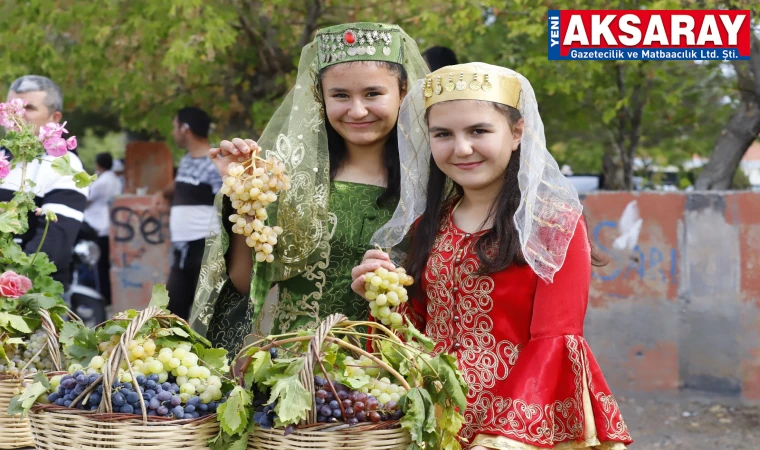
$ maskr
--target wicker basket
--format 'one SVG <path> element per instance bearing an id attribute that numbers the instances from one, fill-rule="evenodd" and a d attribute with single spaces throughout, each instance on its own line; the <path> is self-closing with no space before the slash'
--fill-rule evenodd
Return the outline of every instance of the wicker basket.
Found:
<path id="1" fill-rule="evenodd" d="M 143 450 L 147 447 L 157 450 L 187 449 L 194 450 L 208 449 L 207 441 L 217 435 L 219 427 L 215 414 L 196 419 L 177 420 L 163 417 L 147 416 L 147 409 L 141 393 L 137 390 L 140 400 L 142 417 L 136 414 L 113 413 L 110 389 L 104 389 L 101 403 L 97 411 L 86 411 L 54 405 L 35 404 L 29 414 L 35 447 L 39 450 L 70 450 L 75 448 L 98 449 Z M 127 359 L 129 372 L 135 377 L 126 355 L 128 346 L 145 323 L 152 318 L 165 319 L 172 318 L 156 307 L 148 307 L 133 319 L 122 336 L 119 344 L 105 362 L 100 382 L 110 387 L 117 376 L 122 360 Z M 85 400 L 99 383 L 93 383 L 76 399 L 77 403 Z"/>
<path id="2" fill-rule="evenodd" d="M 12 398 L 19 394 L 24 383 L 32 383 L 32 377 L 28 376 L 24 379 L 14 375 L 6 374 L 0 374 L 0 449 L 14 449 L 33 446 L 30 424 L 28 417 L 11 416 L 6 413 Z M 47 346 L 56 369 L 61 371 L 60 349 L 58 343 L 58 336 L 53 322 L 46 310 L 39 310 L 42 321 L 42 326 L 47 335 Z"/>
<path id="3" fill-rule="evenodd" d="M 324 321 L 316 331 L 315 335 L 288 339 L 291 342 L 310 340 L 306 361 L 300 375 L 301 382 L 312 394 L 312 408 L 307 423 L 296 427 L 292 433 L 286 436 L 283 429 L 264 429 L 256 426 L 249 437 L 248 450 L 331 450 L 335 449 L 348 450 L 405 450 L 412 441 L 408 431 L 401 428 L 399 421 L 391 421 L 379 423 L 365 423 L 350 425 L 344 423 L 332 424 L 324 424 L 316 423 L 316 408 L 313 375 L 314 366 L 320 363 L 321 346 L 326 342 L 337 344 L 353 352 L 366 356 L 384 368 L 408 390 L 410 386 L 399 373 L 375 356 L 356 346 L 328 335 L 331 329 L 347 319 L 343 314 L 333 314 Z M 240 367 L 243 374 L 251 360 L 249 359 Z M 271 342 L 260 350 L 268 350 L 276 345 Z M 380 328 L 387 331 L 383 326 L 375 325 Z M 389 336 L 396 336 L 389 332 Z"/>

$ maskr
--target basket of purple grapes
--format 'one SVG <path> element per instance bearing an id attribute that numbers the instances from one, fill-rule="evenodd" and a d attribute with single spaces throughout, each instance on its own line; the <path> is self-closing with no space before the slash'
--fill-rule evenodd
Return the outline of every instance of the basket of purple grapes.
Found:
<path id="1" fill-rule="evenodd" d="M 247 440 L 249 450 L 347 449 L 406 450 L 412 444 L 429 446 L 455 440 L 461 424 L 458 408 L 464 409 L 467 388 L 456 366 L 456 360 L 448 355 L 432 355 L 414 336 L 427 343 L 421 333 L 403 328 L 396 329 L 400 336 L 379 323 L 351 321 L 341 314 L 330 315 L 317 329 L 276 336 L 269 336 L 244 348 L 237 356 L 234 373 L 240 384 L 246 386 L 250 395 L 250 409 L 237 417 L 220 415 L 221 432 L 218 441 L 230 445 L 241 438 Z M 225 423 L 232 417 L 236 423 Z"/>
<path id="2" fill-rule="evenodd" d="M 233 385 L 223 377 L 228 370 L 225 350 L 212 348 L 202 337 L 195 335 L 185 322 L 157 307 L 151 306 L 141 312 L 126 312 L 92 330 L 83 328 L 67 334 L 68 347 L 64 344 L 64 350 L 74 355 L 87 355 L 84 364 L 72 363 L 67 374 L 52 378 L 37 403 L 30 408 L 29 415 L 36 449 L 103 448 L 135 449 L 149 447 L 156 449 L 207 449 L 209 439 L 217 435 L 219 429 L 216 414 L 225 401 L 222 389 Z"/>

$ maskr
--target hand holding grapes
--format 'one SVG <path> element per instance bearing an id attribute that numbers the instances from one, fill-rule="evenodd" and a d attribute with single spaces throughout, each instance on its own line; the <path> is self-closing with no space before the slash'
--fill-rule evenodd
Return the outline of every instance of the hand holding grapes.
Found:
<path id="1" fill-rule="evenodd" d="M 231 141 L 227 140 L 221 140 L 219 148 L 214 148 L 210 149 L 210 156 L 222 177 L 228 176 L 228 167 L 231 162 L 242 162 L 250 158 L 252 154 L 258 155 L 261 150 L 256 141 L 249 139 L 233 138 Z"/>
<path id="2" fill-rule="evenodd" d="M 365 298 L 366 290 L 366 275 L 382 267 L 390 271 L 397 270 L 390 260 L 389 255 L 381 250 L 371 249 L 366 252 L 361 264 L 352 269 L 352 280 L 351 288 L 358 294 Z"/>

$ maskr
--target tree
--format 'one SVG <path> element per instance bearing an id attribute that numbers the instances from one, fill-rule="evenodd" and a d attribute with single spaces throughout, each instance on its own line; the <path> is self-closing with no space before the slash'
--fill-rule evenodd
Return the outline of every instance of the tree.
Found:
<path id="1" fill-rule="evenodd" d="M 760 39 L 754 32 L 751 37 L 751 56 L 749 61 L 731 61 L 736 73 L 736 82 L 739 99 L 739 103 L 731 117 L 721 131 L 716 143 L 711 158 L 698 178 L 695 185 L 696 189 L 709 190 L 730 189 L 732 181 L 743 156 L 751 145 L 760 134 Z"/>

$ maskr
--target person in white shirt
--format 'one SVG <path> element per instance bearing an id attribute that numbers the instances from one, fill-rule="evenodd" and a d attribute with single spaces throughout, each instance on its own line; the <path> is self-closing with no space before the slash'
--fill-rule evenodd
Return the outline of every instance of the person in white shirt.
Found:
<path id="1" fill-rule="evenodd" d="M 44 215 L 37 216 L 31 211 L 28 216 L 29 230 L 21 236 L 15 236 L 26 254 L 34 254 L 42 241 L 41 249 L 55 265 L 57 270 L 51 276 L 67 288 L 71 280 L 70 266 L 74 242 L 81 226 L 89 188 L 77 188 L 71 176 L 62 176 L 52 169 L 53 156 L 45 155 L 41 161 L 36 160 L 27 166 L 26 178 L 34 183 L 32 189 L 36 196 L 35 203 L 42 210 L 54 212 L 59 220 L 50 223 L 44 240 L 46 221 Z M 6 100 L 20 99 L 26 102 L 24 121 L 35 126 L 35 133 L 41 127 L 51 122 L 59 123 L 62 119 L 63 100 L 61 91 L 58 85 L 48 78 L 35 75 L 26 75 L 15 80 L 11 84 Z M 12 200 L 21 182 L 22 165 L 18 163 L 0 186 L 0 202 Z M 70 166 L 76 173 L 83 170 L 82 163 L 74 152 L 69 152 Z M 0 147 L 0 158 L 12 159 L 13 155 L 6 149 Z"/>
<path id="2" fill-rule="evenodd" d="M 112 171 L 113 159 L 109 153 L 101 153 L 96 156 L 96 170 L 98 177 L 90 188 L 90 194 L 84 214 L 84 221 L 97 232 L 98 239 L 97 243 L 101 253 L 98 263 L 98 289 L 109 305 L 111 301 L 109 235 L 110 225 L 110 204 L 114 197 L 121 194 L 123 189 L 122 183 L 118 176 Z"/>

